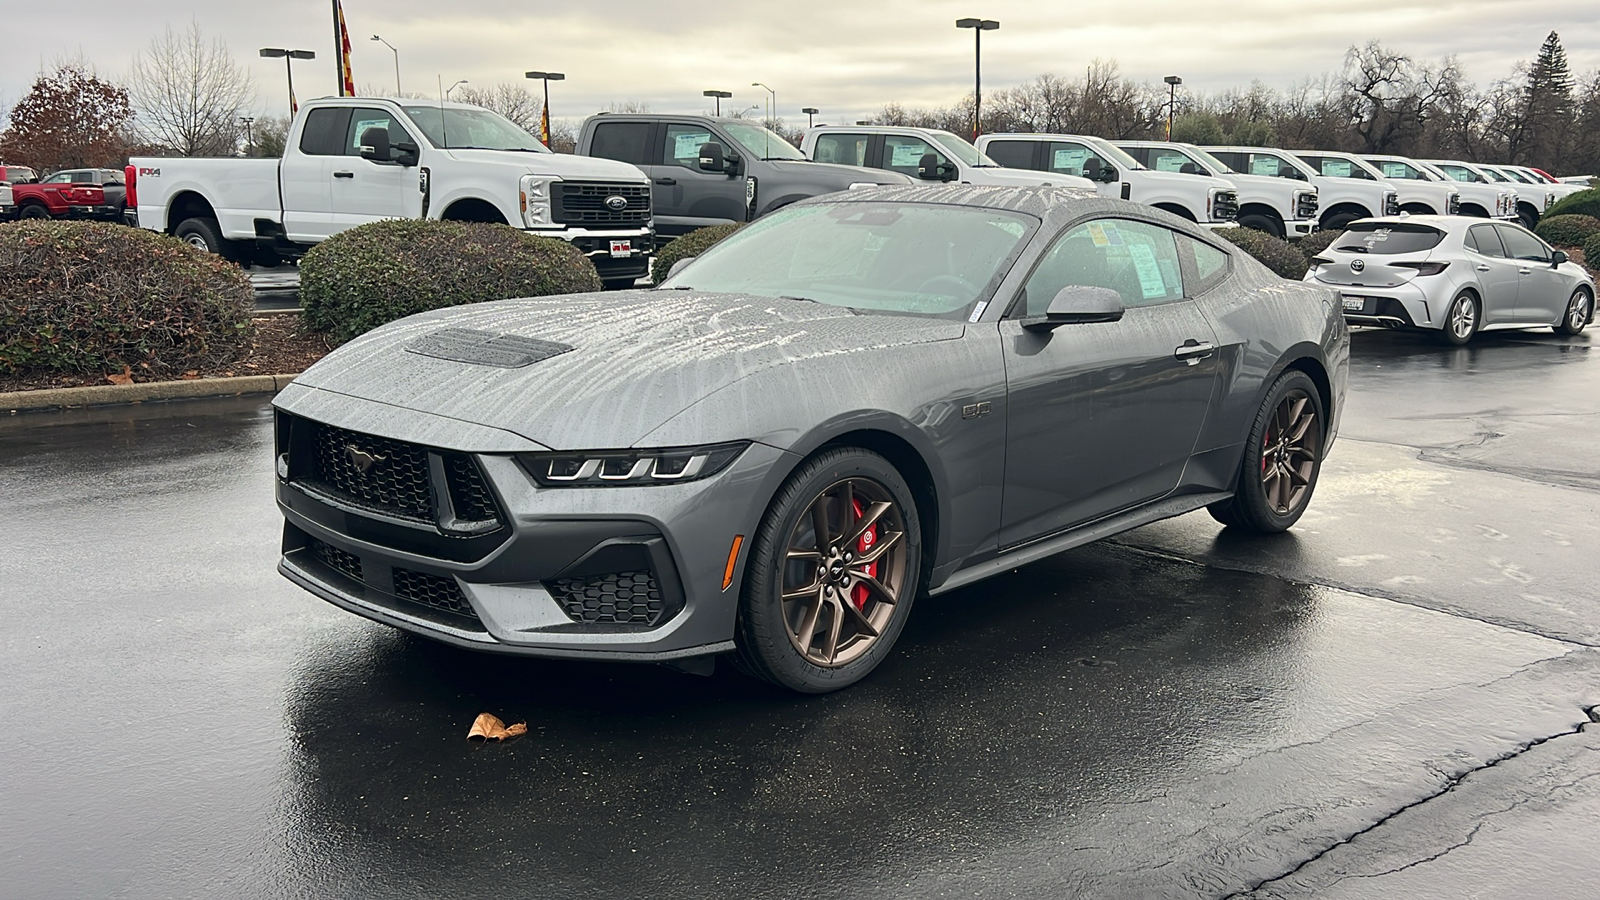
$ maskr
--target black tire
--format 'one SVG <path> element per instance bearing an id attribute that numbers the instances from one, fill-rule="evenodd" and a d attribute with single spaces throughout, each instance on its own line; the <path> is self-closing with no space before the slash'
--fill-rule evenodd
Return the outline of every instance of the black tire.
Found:
<path id="1" fill-rule="evenodd" d="M 1325 411 L 1316 385 L 1307 374 L 1297 369 L 1284 372 L 1268 392 L 1250 430 L 1241 462 L 1236 491 L 1232 498 L 1210 505 L 1208 510 L 1214 519 L 1228 527 L 1263 534 L 1283 532 L 1298 520 L 1311 501 L 1320 473 L 1326 429 Z M 1292 468 L 1304 485 L 1292 494 L 1286 505 L 1270 496 L 1266 478 L 1270 466 L 1276 468 L 1281 462 L 1285 479 Z M 1297 415 L 1282 416 L 1279 409 L 1310 411 L 1312 418 L 1300 438 L 1282 432 L 1299 424 Z M 1295 451 L 1294 444 L 1310 449 L 1310 454 Z"/>
<path id="2" fill-rule="evenodd" d="M 1481 306 L 1476 298 L 1471 292 L 1463 291 L 1454 298 L 1445 313 L 1443 325 L 1437 332 L 1438 338 L 1447 345 L 1456 347 L 1463 346 L 1470 342 L 1481 326 Z"/>
<path id="3" fill-rule="evenodd" d="M 1341 212 L 1332 214 L 1322 221 L 1320 226 L 1322 230 L 1333 231 L 1343 231 L 1349 223 L 1363 217 L 1359 213 Z"/>
<path id="4" fill-rule="evenodd" d="M 1280 239 L 1284 239 L 1286 235 L 1283 225 L 1274 218 L 1265 214 L 1253 214 L 1239 216 L 1236 221 L 1240 227 L 1250 228 L 1264 232 Z"/>
<path id="5" fill-rule="evenodd" d="M 922 583 L 920 523 L 913 495 L 896 468 L 880 455 L 855 447 L 830 449 L 803 463 L 777 492 L 757 530 L 748 556 L 736 627 L 736 665 L 748 674 L 801 693 L 823 693 L 845 688 L 869 674 L 888 655 L 903 628 Z M 874 637 L 856 633 L 858 655 L 832 666 L 819 664 L 797 645 L 796 631 L 814 635 L 824 624 L 819 613 L 797 627 L 789 618 L 798 612 L 804 620 L 807 601 L 783 601 L 784 579 L 795 571 L 790 555 L 793 537 L 814 523 L 812 505 L 822 503 L 824 527 L 834 530 L 825 504 L 843 502 L 830 494 L 846 482 L 854 486 L 851 498 L 870 498 L 869 488 L 893 507 L 871 528 L 880 543 L 860 545 L 859 550 L 899 551 L 879 558 L 888 561 L 882 569 L 872 568 L 897 594 L 892 603 L 875 602 L 865 610 L 883 617 Z M 824 562 L 816 574 L 810 573 L 811 562 L 797 563 L 808 578 L 814 578 L 818 593 L 815 608 L 846 621 L 844 606 L 830 607 L 821 598 L 829 588 L 822 572 L 833 564 Z M 846 604 L 855 603 L 847 592 L 859 589 L 847 581 L 840 594 Z M 846 574 L 855 573 L 860 561 L 844 567 Z M 809 595 L 810 584 L 800 590 Z M 840 532 L 850 527 L 840 522 Z"/>
<path id="6" fill-rule="evenodd" d="M 219 225 L 215 219 L 204 217 L 196 217 L 183 220 L 174 231 L 175 236 L 191 246 L 203 251 L 217 254 L 229 259 L 234 259 L 233 243 L 222 238 Z"/>
<path id="7" fill-rule="evenodd" d="M 602 279 L 603 289 L 608 291 L 632 289 L 640 276 L 627 276 L 629 277 Z"/>
<path id="8" fill-rule="evenodd" d="M 47 208 L 41 205 L 35 204 L 28 204 L 21 207 L 18 213 L 18 219 L 34 219 L 34 220 L 51 218 L 50 214 Z"/>
<path id="9" fill-rule="evenodd" d="M 1526 207 L 1519 206 L 1516 215 L 1519 223 L 1525 228 L 1530 231 L 1535 229 L 1540 218 L 1538 213 Z"/>
<path id="10" fill-rule="evenodd" d="M 1561 321 L 1553 327 L 1556 333 L 1564 335 L 1576 335 L 1582 332 L 1594 315 L 1594 300 L 1585 289 L 1580 288 L 1575 291 L 1566 308 Z"/>

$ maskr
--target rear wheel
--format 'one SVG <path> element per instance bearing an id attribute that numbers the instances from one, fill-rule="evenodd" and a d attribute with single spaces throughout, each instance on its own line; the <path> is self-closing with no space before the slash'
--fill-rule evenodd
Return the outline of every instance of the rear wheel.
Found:
<path id="1" fill-rule="evenodd" d="M 1213 518 L 1226 526 L 1259 533 L 1275 533 L 1288 529 L 1298 520 L 1309 503 L 1319 477 L 1325 429 L 1321 397 L 1310 377 L 1300 370 L 1289 370 L 1283 374 L 1268 392 L 1247 439 L 1235 496 L 1207 507 Z"/>
<path id="2" fill-rule="evenodd" d="M 865 677 L 887 656 L 901 631 L 920 586 L 921 569 L 919 521 L 914 499 L 903 478 L 884 457 L 856 447 L 829 450 L 802 465 L 779 491 L 757 531 L 747 565 L 736 636 L 738 666 L 750 674 L 802 693 L 821 693 L 841 689 Z"/>
<path id="3" fill-rule="evenodd" d="M 1444 323 L 1438 334 L 1443 342 L 1451 346 L 1463 346 L 1471 340 L 1480 326 L 1480 312 L 1477 300 L 1470 292 L 1462 292 L 1453 299 L 1445 314 Z"/>
<path id="4" fill-rule="evenodd" d="M 1561 322 L 1554 327 L 1558 334 L 1573 335 L 1581 333 L 1593 315 L 1594 310 L 1593 299 L 1586 290 L 1580 288 L 1572 295 Z"/>
<path id="5" fill-rule="evenodd" d="M 206 252 L 217 254 L 232 259 L 231 242 L 225 240 L 221 237 L 219 224 L 214 218 L 196 217 L 183 220 L 174 231 L 175 236 L 196 249 Z"/>

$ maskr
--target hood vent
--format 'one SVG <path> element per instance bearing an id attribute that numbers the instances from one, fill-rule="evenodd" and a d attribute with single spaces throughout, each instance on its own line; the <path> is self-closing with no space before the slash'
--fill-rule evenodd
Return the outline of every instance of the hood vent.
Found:
<path id="1" fill-rule="evenodd" d="M 450 328 L 436 331 L 415 339 L 404 346 L 405 351 L 438 359 L 510 369 L 524 367 L 576 349 L 570 345 L 524 337 L 469 329 Z"/>

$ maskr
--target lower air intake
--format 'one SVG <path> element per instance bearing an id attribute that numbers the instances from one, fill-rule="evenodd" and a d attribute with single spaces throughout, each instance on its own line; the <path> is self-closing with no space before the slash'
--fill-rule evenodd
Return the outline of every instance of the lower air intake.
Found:
<path id="1" fill-rule="evenodd" d="M 627 624 L 653 626 L 662 620 L 664 610 L 663 596 L 654 573 L 649 571 L 630 571 L 559 579 L 549 582 L 547 587 L 569 617 L 575 621 L 588 624 Z"/>

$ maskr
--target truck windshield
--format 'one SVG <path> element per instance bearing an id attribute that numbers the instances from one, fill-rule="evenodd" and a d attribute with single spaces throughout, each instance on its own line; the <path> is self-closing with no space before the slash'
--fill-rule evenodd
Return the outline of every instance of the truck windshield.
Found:
<path id="1" fill-rule="evenodd" d="M 1147 167 L 1121 149 L 1106 141 L 1096 138 L 1089 138 L 1084 141 L 1098 151 L 1103 158 L 1121 168 L 1129 170 L 1141 170 Z"/>
<path id="2" fill-rule="evenodd" d="M 803 204 L 771 213 L 724 240 L 662 284 L 662 288 L 733 293 L 811 301 L 866 312 L 964 320 L 977 302 L 987 297 L 1038 223 L 1032 216 L 986 208 L 868 201 Z"/>
<path id="3" fill-rule="evenodd" d="M 406 114 L 434 147 L 442 149 L 479 149 L 521 151 L 544 153 L 551 152 L 532 135 L 498 114 L 487 109 L 417 105 L 405 108 Z"/>
<path id="4" fill-rule="evenodd" d="M 741 122 L 724 122 L 723 126 L 730 136 L 743 150 L 760 159 L 804 160 L 807 158 L 802 153 L 781 136 L 758 124 Z"/>
<path id="5" fill-rule="evenodd" d="M 1434 163 L 1435 167 L 1454 180 L 1465 183 L 1482 183 L 1488 180 L 1473 170 L 1461 165 L 1446 163 Z"/>
<path id="6" fill-rule="evenodd" d="M 31 183 L 37 180 L 37 174 L 29 168 L 16 166 L 8 166 L 3 168 L 3 176 L 0 180 L 15 184 Z"/>
<path id="7" fill-rule="evenodd" d="M 967 165 L 975 167 L 1000 167 L 997 163 L 985 155 L 973 145 L 962 138 L 948 132 L 938 131 L 931 131 L 931 135 L 937 142 L 954 156 Z"/>

